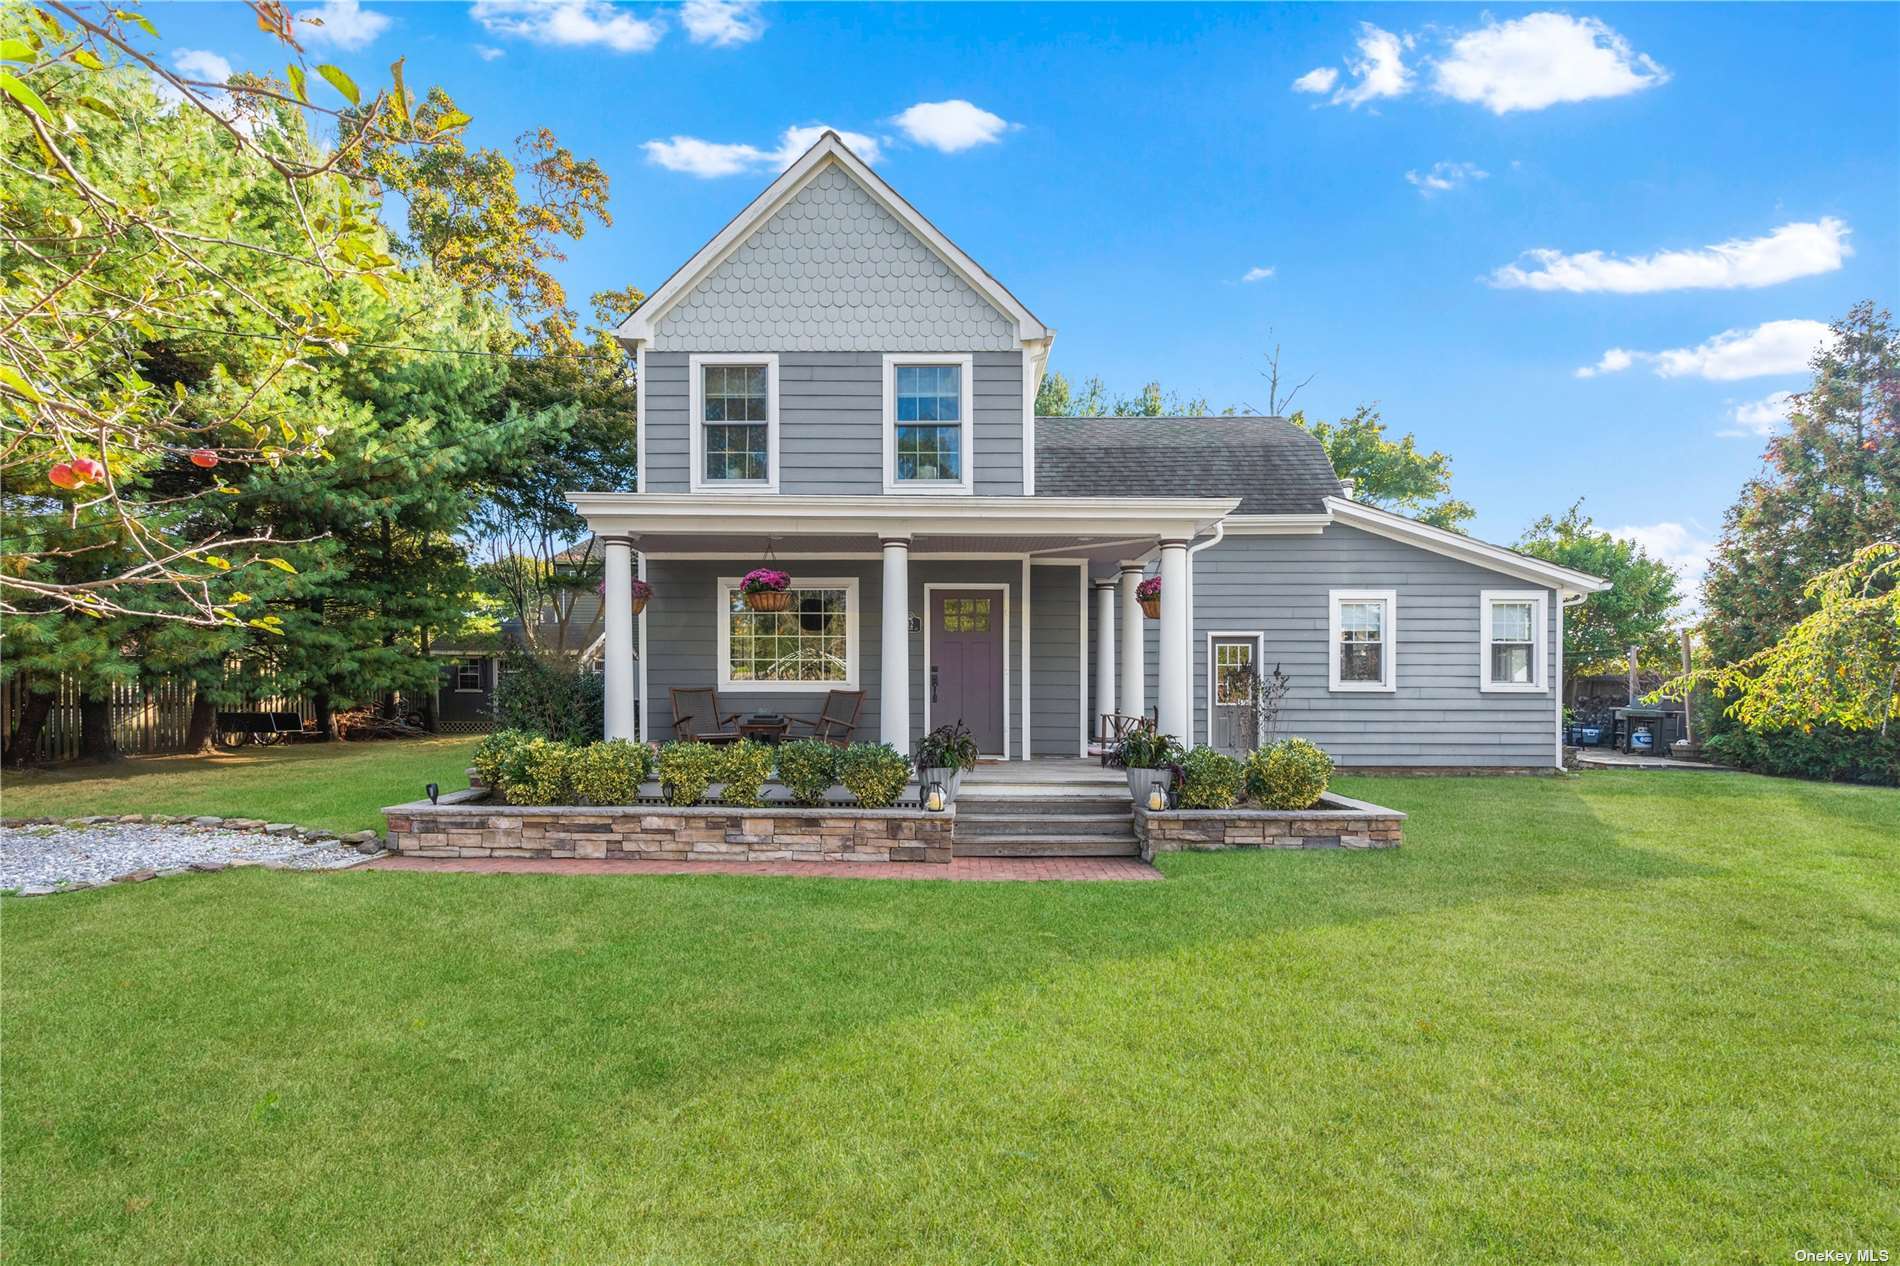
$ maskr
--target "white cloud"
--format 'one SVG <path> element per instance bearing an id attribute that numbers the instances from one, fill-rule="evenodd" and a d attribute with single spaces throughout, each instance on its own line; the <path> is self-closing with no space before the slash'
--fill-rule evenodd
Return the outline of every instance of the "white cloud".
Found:
<path id="1" fill-rule="evenodd" d="M 1555 104 L 1621 96 L 1667 82 L 1670 74 L 1647 55 L 1635 52 L 1626 39 L 1597 19 L 1544 11 L 1504 22 L 1493 21 L 1452 41 L 1448 57 L 1434 63 L 1434 90 L 1460 101 L 1480 104 L 1494 113 L 1542 109 Z"/>
<path id="2" fill-rule="evenodd" d="M 1403 64 L 1403 52 L 1412 46 L 1413 37 L 1396 35 L 1363 21 L 1357 43 L 1360 56 L 1346 65 L 1356 79 L 1355 83 L 1334 93 L 1330 102 L 1355 108 L 1370 101 L 1406 95 L 1413 87 L 1413 72 Z"/>
<path id="3" fill-rule="evenodd" d="M 1651 556 L 1675 568 L 1682 581 L 1679 589 L 1691 602 L 1698 593 L 1716 544 L 1714 540 L 1679 522 L 1664 521 L 1648 525 L 1632 525 L 1610 529 L 1612 536 L 1637 543 Z"/>
<path id="4" fill-rule="evenodd" d="M 1695 376 L 1720 382 L 1767 375 L 1805 372 L 1815 351 L 1832 338 L 1829 326 L 1814 320 L 1786 320 L 1767 322 L 1751 330 L 1736 329 L 1723 332 L 1695 347 L 1663 351 L 1654 357 L 1656 374 L 1665 377 Z"/>
<path id="5" fill-rule="evenodd" d="M 1798 278 L 1838 270 L 1853 250 L 1846 240 L 1851 230 L 1839 218 L 1825 217 L 1817 221 L 1786 224 L 1761 237 L 1730 240 L 1695 250 L 1681 250 L 1624 258 L 1605 255 L 1601 250 L 1569 255 L 1550 249 L 1528 250 L 1519 262 L 1495 270 L 1489 281 L 1498 287 L 1581 293 L 1651 293 L 1670 290 L 1760 288 Z"/>
<path id="6" fill-rule="evenodd" d="M 1621 372 L 1630 368 L 1638 354 L 1621 348 L 1612 348 L 1605 351 L 1597 364 L 1578 368 L 1575 372 L 1576 377 L 1585 379 L 1607 374 Z"/>
<path id="7" fill-rule="evenodd" d="M 1717 432 L 1724 437 L 1750 436 L 1766 438 L 1786 421 L 1793 396 L 1792 392 L 1784 390 L 1772 393 L 1758 400 L 1739 403 L 1730 408 L 1729 417 L 1735 426 Z"/>
<path id="8" fill-rule="evenodd" d="M 470 10 L 472 17 L 491 33 L 521 37 L 536 43 L 569 47 L 602 46 L 620 53 L 649 51 L 660 39 L 664 26 L 659 20 L 642 18 L 605 0 L 477 0 Z"/>
<path id="9" fill-rule="evenodd" d="M 819 125 L 785 128 L 777 147 L 770 150 L 743 143 L 721 143 L 683 136 L 645 142 L 642 147 L 652 163 L 667 169 L 709 179 L 763 169 L 780 170 L 794 162 L 828 130 L 837 131 L 844 143 L 866 162 L 877 162 L 882 150 L 876 137 Z"/>
<path id="10" fill-rule="evenodd" d="M 696 43 L 729 46 L 754 41 L 763 34 L 766 25 L 759 13 L 759 5 L 753 0 L 686 0 L 681 9 L 681 20 L 690 39 Z"/>
<path id="11" fill-rule="evenodd" d="M 1714 381 L 1728 381 L 1771 375 L 1805 372 L 1815 351 L 1833 338 L 1830 328 L 1820 321 L 1798 319 L 1766 322 L 1752 329 L 1729 329 L 1694 347 L 1653 352 L 1634 352 L 1620 348 L 1609 349 L 1595 366 L 1581 368 L 1574 372 L 1581 379 L 1625 370 L 1639 360 L 1651 365 L 1657 377 L 1697 377 Z"/>
<path id="12" fill-rule="evenodd" d="M 360 50 L 375 41 L 392 22 L 384 13 L 361 8 L 357 0 L 326 0 L 316 8 L 297 11 L 295 33 L 303 43 L 314 46 L 330 46 L 348 51 Z"/>
<path id="13" fill-rule="evenodd" d="M 999 116 L 962 99 L 952 99 L 947 101 L 918 103 L 901 112 L 893 121 L 913 141 L 948 154 L 996 141 L 1015 126 Z"/>
<path id="14" fill-rule="evenodd" d="M 1338 77 L 1338 70 L 1331 67 L 1317 67 L 1292 82 L 1293 90 L 1306 93 L 1325 94 L 1333 90 Z"/>
<path id="15" fill-rule="evenodd" d="M 230 78 L 233 68 L 228 59 L 211 51 L 186 48 L 175 49 L 171 58 L 173 69 L 181 78 L 199 83 L 222 84 Z M 229 94 L 215 89 L 199 87 L 193 91 L 222 116 L 231 117 Z M 153 76 L 154 90 L 159 101 L 168 109 L 183 103 L 184 95 L 167 81 Z"/>
<path id="16" fill-rule="evenodd" d="M 1419 189 L 1421 196 L 1430 197 L 1437 193 L 1450 191 L 1468 183 L 1488 178 L 1489 173 L 1479 168 L 1476 163 L 1441 161 L 1436 163 L 1426 172 L 1409 171 L 1405 172 L 1405 179 Z"/>
<path id="17" fill-rule="evenodd" d="M 1274 266 L 1256 266 L 1247 270 L 1239 279 L 1244 283 L 1254 283 L 1268 279 L 1274 276 L 1275 272 Z"/>
<path id="18" fill-rule="evenodd" d="M 472 49 L 481 60 L 491 62 L 505 56 L 505 50 L 491 45 L 481 44 L 473 44 Z"/>

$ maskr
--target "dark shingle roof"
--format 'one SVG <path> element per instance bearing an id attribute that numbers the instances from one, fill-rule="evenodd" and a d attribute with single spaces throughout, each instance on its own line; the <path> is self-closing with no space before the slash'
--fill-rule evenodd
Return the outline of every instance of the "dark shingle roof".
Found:
<path id="1" fill-rule="evenodd" d="M 1036 495 L 1041 496 L 1168 496 L 1241 497 L 1238 514 L 1316 513 L 1324 510 L 1323 497 L 1340 494 L 1341 487 L 1322 445 L 1307 431 L 1281 417 L 1038 417 L 1036 427 Z"/>

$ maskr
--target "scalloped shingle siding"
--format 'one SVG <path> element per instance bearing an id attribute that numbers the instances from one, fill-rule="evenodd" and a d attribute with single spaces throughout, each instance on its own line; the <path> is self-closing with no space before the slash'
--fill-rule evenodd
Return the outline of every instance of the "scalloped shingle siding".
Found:
<path id="1" fill-rule="evenodd" d="M 1002 351 L 1016 348 L 1015 323 L 978 294 L 836 165 L 829 165 L 660 320 L 653 348 L 700 351 Z"/>

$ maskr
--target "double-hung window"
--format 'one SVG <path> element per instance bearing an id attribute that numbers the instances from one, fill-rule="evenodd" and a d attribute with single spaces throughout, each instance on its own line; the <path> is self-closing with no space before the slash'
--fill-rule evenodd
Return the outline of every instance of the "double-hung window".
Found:
<path id="1" fill-rule="evenodd" d="M 482 665 L 480 660 L 466 659 L 456 661 L 454 668 L 454 689 L 458 692 L 479 692 L 482 688 Z"/>
<path id="2" fill-rule="evenodd" d="M 1397 650 L 1396 642 L 1397 604 L 1395 590 L 1333 590 L 1329 596 L 1329 688 L 1334 691 L 1394 692 L 1396 686 Z"/>
<path id="3" fill-rule="evenodd" d="M 809 578 L 797 576 L 790 591 L 792 600 L 785 611 L 752 611 L 745 603 L 737 577 L 723 577 L 718 584 L 718 688 L 725 691 L 789 691 L 857 688 L 859 673 L 858 581 L 854 578 Z"/>
<path id="4" fill-rule="evenodd" d="M 972 489 L 972 358 L 969 354 L 892 355 L 884 357 L 884 485 L 887 492 L 920 493 L 969 493 Z"/>
<path id="5" fill-rule="evenodd" d="M 1496 692 L 1542 692 L 1546 687 L 1545 668 L 1547 615 L 1547 595 L 1541 591 L 1484 591 L 1480 596 L 1480 689 Z"/>
<path id="6" fill-rule="evenodd" d="M 696 355 L 690 358 L 692 428 L 692 490 L 776 490 L 778 474 L 778 371 L 776 355 Z"/>

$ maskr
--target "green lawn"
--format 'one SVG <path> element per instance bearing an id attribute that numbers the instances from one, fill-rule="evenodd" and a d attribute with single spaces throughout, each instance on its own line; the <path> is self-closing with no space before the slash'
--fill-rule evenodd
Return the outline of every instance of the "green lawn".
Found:
<path id="1" fill-rule="evenodd" d="M 248 747 L 207 757 L 190 756 L 137 758 L 106 766 L 74 766 L 44 773 L 8 774 L 0 784 L 0 813 L 11 817 L 74 816 L 107 813 L 203 814 L 260 818 L 346 832 L 383 827 L 380 807 L 421 798 L 429 781 L 447 790 L 466 787 L 465 768 L 477 738 L 462 737 L 424 740 Z"/>
<path id="2" fill-rule="evenodd" d="M 1570 779 L 1345 780 L 1342 790 L 1412 812 L 1403 851 L 1169 856 L 1166 884 L 998 885 L 692 877 L 612 878 L 238 871 L 5 904 L 5 1255 L 16 1262 L 1231 1262 L 1790 1262 L 1798 1249 L 1900 1246 L 1900 792 L 1728 775 L 1611 772 Z M 370 766 L 415 749 L 373 746 Z"/>

